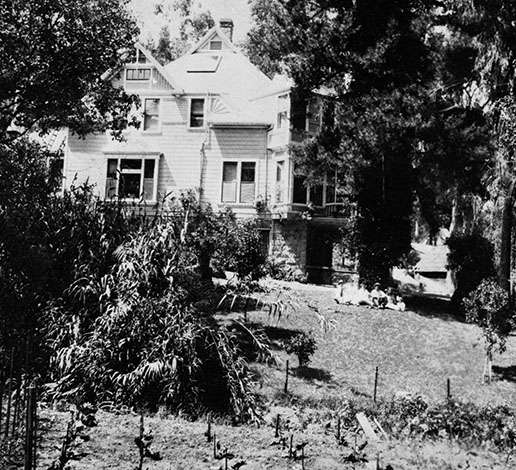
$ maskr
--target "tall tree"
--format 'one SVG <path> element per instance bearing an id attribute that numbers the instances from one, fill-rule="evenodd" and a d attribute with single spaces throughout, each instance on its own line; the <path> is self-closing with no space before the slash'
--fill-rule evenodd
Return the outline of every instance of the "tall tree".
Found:
<path id="1" fill-rule="evenodd" d="M 355 241 L 358 249 L 361 275 L 367 280 L 387 279 L 389 268 L 410 250 L 412 212 L 416 195 L 423 209 L 423 214 L 432 224 L 433 233 L 439 229 L 440 219 L 436 207 L 452 205 L 442 197 L 481 191 L 477 170 L 489 159 L 488 142 L 483 112 L 471 104 L 463 103 L 462 95 L 468 91 L 473 70 L 470 50 L 459 65 L 452 56 L 461 57 L 459 44 L 452 44 L 442 24 L 446 22 L 439 0 L 398 0 L 394 2 L 365 0 L 347 1 L 318 0 L 309 3 L 293 0 L 275 0 L 273 8 L 263 0 L 254 0 L 252 11 L 256 23 L 249 35 L 248 51 L 252 60 L 267 73 L 287 72 L 293 77 L 299 89 L 306 92 L 322 86 L 332 89 L 335 95 L 335 132 L 326 129 L 294 153 L 299 167 L 311 177 L 333 165 L 346 180 L 339 182 L 349 190 L 349 196 L 358 206 Z"/>
<path id="2" fill-rule="evenodd" d="M 127 115 L 135 99 L 120 89 L 114 88 L 110 82 L 102 79 L 103 74 L 120 66 L 122 58 L 121 50 L 133 46 L 138 31 L 126 8 L 127 0 L 34 0 L 29 2 L 21 0 L 0 0 L 0 140 L 7 140 L 7 130 L 13 125 L 27 130 L 36 127 L 44 133 L 50 129 L 67 126 L 79 134 L 110 129 L 119 134 L 128 124 Z"/>
<path id="3" fill-rule="evenodd" d="M 186 53 L 191 46 L 214 25 L 214 20 L 209 10 L 201 10 L 194 7 L 191 0 L 162 0 L 155 5 L 155 14 L 165 19 L 169 23 L 161 28 L 157 42 L 149 41 L 148 47 L 156 58 L 164 65 Z M 177 27 L 177 34 L 173 35 L 170 28 L 171 25 Z"/>

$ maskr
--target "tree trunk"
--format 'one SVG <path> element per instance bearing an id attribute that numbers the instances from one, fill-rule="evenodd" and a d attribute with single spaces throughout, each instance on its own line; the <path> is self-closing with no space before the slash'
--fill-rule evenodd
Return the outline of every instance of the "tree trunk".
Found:
<path id="1" fill-rule="evenodd" d="M 516 186 L 514 182 L 512 182 L 509 190 L 505 196 L 504 201 L 502 220 L 501 240 L 499 266 L 499 282 L 501 287 L 509 291 L 510 287 L 511 262 L 512 246 L 513 213 Z"/>
<path id="2" fill-rule="evenodd" d="M 449 229 L 450 236 L 451 235 L 456 231 L 458 226 L 459 208 L 459 198 L 457 193 L 455 193 L 453 200 L 452 206 L 451 219 Z"/>

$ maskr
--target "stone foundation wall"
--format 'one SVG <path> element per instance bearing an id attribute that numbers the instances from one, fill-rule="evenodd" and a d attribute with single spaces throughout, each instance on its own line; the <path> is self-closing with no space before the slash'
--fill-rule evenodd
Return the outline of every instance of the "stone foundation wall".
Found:
<path id="1" fill-rule="evenodd" d="M 302 221 L 290 222 L 279 222 L 275 221 L 272 226 L 270 259 L 272 264 L 277 271 L 277 276 L 287 280 L 295 280 L 302 281 L 306 280 L 307 229 L 306 222 Z"/>

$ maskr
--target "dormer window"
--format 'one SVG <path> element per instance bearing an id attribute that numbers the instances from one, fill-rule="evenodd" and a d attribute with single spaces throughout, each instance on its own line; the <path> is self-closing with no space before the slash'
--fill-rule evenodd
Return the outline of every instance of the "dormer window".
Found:
<path id="1" fill-rule="evenodd" d="M 212 50 L 222 50 L 222 41 L 220 40 L 211 40 L 209 44 L 209 49 Z"/>
<path id="2" fill-rule="evenodd" d="M 151 69 L 149 68 L 128 68 L 126 71 L 126 79 L 129 81 L 145 81 L 150 80 L 151 73 Z"/>
<path id="3" fill-rule="evenodd" d="M 189 127 L 194 128 L 202 128 L 204 125 L 204 116 L 205 100 L 201 98 L 192 98 L 190 104 L 190 112 Z"/>

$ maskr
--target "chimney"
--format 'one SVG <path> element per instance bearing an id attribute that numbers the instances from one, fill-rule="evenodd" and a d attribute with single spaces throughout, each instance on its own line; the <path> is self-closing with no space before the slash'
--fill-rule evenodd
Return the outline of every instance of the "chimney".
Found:
<path id="1" fill-rule="evenodd" d="M 232 19 L 228 18 L 221 18 L 219 24 L 219 26 L 221 30 L 226 36 L 229 40 L 231 43 L 233 39 L 233 34 L 234 24 Z"/>

